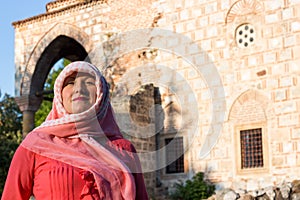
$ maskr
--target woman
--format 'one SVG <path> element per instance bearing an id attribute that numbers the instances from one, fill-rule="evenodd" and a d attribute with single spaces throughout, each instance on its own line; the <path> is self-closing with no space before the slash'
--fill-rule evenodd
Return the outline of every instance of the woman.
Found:
<path id="1" fill-rule="evenodd" d="M 33 196 L 38 200 L 45 200 L 98 199 L 137 199 L 141 200 L 148 199 L 140 164 L 134 147 L 129 141 L 123 138 L 113 116 L 113 112 L 109 100 L 109 88 L 104 78 L 96 67 L 86 62 L 78 61 L 72 63 L 65 67 L 56 80 L 54 87 L 54 99 L 52 109 L 43 124 L 28 134 L 16 151 L 11 164 L 2 196 L 2 200 L 11 200 L 28 199 Z"/>

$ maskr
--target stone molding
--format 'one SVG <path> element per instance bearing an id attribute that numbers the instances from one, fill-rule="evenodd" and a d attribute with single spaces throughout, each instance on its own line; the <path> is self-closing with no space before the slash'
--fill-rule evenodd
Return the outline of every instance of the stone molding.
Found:
<path id="1" fill-rule="evenodd" d="M 259 1 L 253 0 L 239 0 L 232 5 L 228 11 L 227 16 L 226 14 L 225 22 L 226 24 L 232 22 L 237 16 L 241 16 L 249 14 L 254 14 L 262 12 L 264 9 L 263 10 L 263 6 Z"/>
<path id="2" fill-rule="evenodd" d="M 251 100 L 251 101 L 255 101 L 257 105 L 261 108 L 264 113 L 264 114 L 263 118 L 268 119 L 268 115 L 266 111 L 267 111 L 269 106 L 270 106 L 270 102 L 269 102 L 267 97 L 259 92 L 255 90 L 247 90 L 238 97 L 233 103 L 229 111 L 227 119 L 230 120 L 234 120 L 239 119 L 239 111 L 242 105 Z"/>
<path id="3" fill-rule="evenodd" d="M 13 22 L 12 25 L 16 28 L 28 25 L 28 24 L 32 24 L 36 22 L 40 22 L 45 21 L 48 19 L 50 19 L 55 18 L 63 13 L 70 12 L 78 12 L 78 10 L 81 10 L 88 7 L 92 7 L 97 4 L 102 4 L 106 2 L 105 0 L 85 0 L 83 1 L 78 2 L 80 3 L 72 4 L 71 5 L 69 4 L 65 5 L 57 6 L 59 8 L 55 9 L 51 10 L 51 9 L 45 13 L 31 17 L 30 17 L 26 19 Z M 55 3 L 57 2 L 52 2 Z"/>
<path id="4" fill-rule="evenodd" d="M 35 95 L 21 95 L 23 96 L 15 97 L 16 103 L 17 103 L 19 107 L 22 112 L 27 111 L 31 111 L 36 112 L 39 108 L 42 101 L 42 97 L 38 97 Z"/>
<path id="5" fill-rule="evenodd" d="M 68 7 L 81 4 L 88 3 L 94 0 L 55 0 L 57 1 L 49 2 L 46 6 L 46 11 L 49 12 L 57 11 L 68 8 Z M 104 0 L 100 0 L 104 2 L 106 1 Z"/>

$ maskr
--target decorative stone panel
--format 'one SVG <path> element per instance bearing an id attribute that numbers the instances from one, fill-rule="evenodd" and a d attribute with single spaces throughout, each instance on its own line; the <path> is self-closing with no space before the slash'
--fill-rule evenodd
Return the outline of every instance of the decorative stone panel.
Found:
<path id="1" fill-rule="evenodd" d="M 238 0 L 231 6 L 226 16 L 225 24 L 232 22 L 235 18 L 240 16 L 244 16 L 248 14 L 256 14 L 264 11 L 263 6 L 259 1 L 255 0 Z"/>

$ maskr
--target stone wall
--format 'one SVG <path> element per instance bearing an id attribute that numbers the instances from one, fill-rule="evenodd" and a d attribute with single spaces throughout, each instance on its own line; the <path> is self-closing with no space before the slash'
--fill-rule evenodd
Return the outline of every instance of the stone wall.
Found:
<path id="1" fill-rule="evenodd" d="M 207 199 L 208 200 L 296 200 L 300 199 L 300 182 L 299 180 L 295 180 L 291 182 L 285 182 L 281 184 L 276 186 L 272 186 L 265 188 L 258 189 L 253 191 L 234 191 L 231 189 L 226 189 L 219 191 L 214 195 Z"/>
<path id="2" fill-rule="evenodd" d="M 201 125 L 198 136 L 191 145 L 188 152 L 189 160 L 189 171 L 205 171 L 210 179 L 218 184 L 218 188 L 252 189 L 265 187 L 273 184 L 282 182 L 282 180 L 291 181 L 299 175 L 299 113 L 299 53 L 299 35 L 300 31 L 299 18 L 299 1 L 257 1 L 252 0 L 228 1 L 219 1 L 163 1 L 159 4 L 164 11 L 162 19 L 158 21 L 159 27 L 169 29 L 183 34 L 199 45 L 213 63 L 221 77 L 225 93 L 226 105 L 225 119 L 221 133 L 214 147 L 205 158 L 201 158 L 200 154 L 204 140 L 204 135 L 209 134 L 209 123 Z M 239 130 L 258 127 L 264 127 L 265 169 L 239 170 L 237 136 Z M 240 47 L 236 39 L 237 33 L 235 32 L 240 26 L 247 23 L 255 28 L 255 42 L 247 47 Z M 211 91 L 207 92 L 208 88 L 202 87 L 196 90 L 197 84 L 192 85 L 200 103 L 199 113 L 203 121 L 210 121 L 211 105 L 206 106 L 203 102 L 210 98 L 209 92 L 213 93 L 218 91 Z M 198 80 L 192 77 L 188 67 L 182 74 L 186 80 Z M 203 82 L 215 77 L 202 77 Z"/>

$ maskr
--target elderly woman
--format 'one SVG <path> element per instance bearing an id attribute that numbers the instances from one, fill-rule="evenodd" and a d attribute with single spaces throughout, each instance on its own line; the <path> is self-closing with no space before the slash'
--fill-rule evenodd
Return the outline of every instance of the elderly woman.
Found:
<path id="1" fill-rule="evenodd" d="M 86 62 L 78 61 L 72 63 L 65 67 L 56 80 L 54 88 L 54 99 L 52 109 L 43 124 L 28 134 L 16 151 L 11 164 L 5 185 L 2 200 L 28 200 L 32 195 L 37 200 L 107 199 L 120 200 L 130 200 L 134 199 L 143 200 L 148 199 L 140 164 L 134 146 L 127 140 L 123 138 L 113 116 L 113 112 L 109 100 L 109 88 L 104 78 L 96 67 Z"/>

